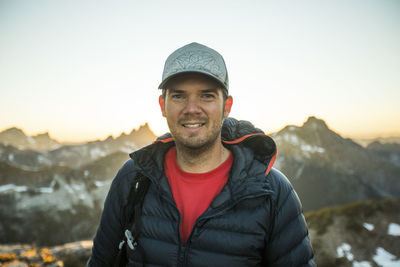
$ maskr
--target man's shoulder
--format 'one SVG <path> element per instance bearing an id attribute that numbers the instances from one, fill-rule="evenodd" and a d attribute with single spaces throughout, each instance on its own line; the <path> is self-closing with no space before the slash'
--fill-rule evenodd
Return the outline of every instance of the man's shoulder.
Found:
<path id="1" fill-rule="evenodd" d="M 287 199 L 291 197 L 295 199 L 298 199 L 297 195 L 291 183 L 287 177 L 281 172 L 275 168 L 271 168 L 271 169 L 266 178 L 272 192 L 273 198 L 278 206 L 281 206 Z"/>
<path id="2" fill-rule="evenodd" d="M 130 158 L 125 162 L 119 170 L 117 175 L 122 176 L 124 176 L 130 173 L 135 172 L 135 164 L 133 160 L 133 159 Z"/>
<path id="3" fill-rule="evenodd" d="M 281 190 L 292 190 L 292 186 L 289 180 L 282 172 L 275 168 L 271 168 L 271 169 L 267 176 L 267 179 L 271 186 L 273 188 Z"/>
<path id="4" fill-rule="evenodd" d="M 124 190 L 124 188 L 129 188 L 129 186 L 135 175 L 137 171 L 136 168 L 134 161 L 132 159 L 128 159 L 122 166 L 117 173 L 113 181 L 113 183 L 118 191 L 120 190 Z"/>

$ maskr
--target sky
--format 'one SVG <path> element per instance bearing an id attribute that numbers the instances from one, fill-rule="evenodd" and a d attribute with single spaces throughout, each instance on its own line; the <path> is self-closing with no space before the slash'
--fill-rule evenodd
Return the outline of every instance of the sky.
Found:
<path id="1" fill-rule="evenodd" d="M 176 49 L 192 42 L 198 42 L 213 48 L 223 55 L 228 69 L 231 94 L 234 100 L 231 117 L 251 121 L 254 125 L 268 133 L 276 131 L 289 124 L 302 125 L 308 116 L 315 116 L 326 121 L 329 127 L 345 137 L 362 138 L 400 135 L 400 1 L 371 0 L 303 1 L 230 0 L 212 1 L 149 0 L 145 1 L 62 1 L 46 0 L 40 1 L 0 0 L 0 130 L 18 126 L 30 135 L 47 132 L 59 141 L 77 141 L 103 139 L 110 135 L 117 136 L 123 132 L 127 133 L 147 122 L 157 135 L 167 132 L 168 128 L 158 106 L 159 86 L 165 59 Z"/>

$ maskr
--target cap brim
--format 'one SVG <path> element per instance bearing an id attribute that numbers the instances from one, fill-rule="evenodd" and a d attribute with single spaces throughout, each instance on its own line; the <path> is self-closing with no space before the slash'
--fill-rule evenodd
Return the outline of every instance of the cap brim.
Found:
<path id="1" fill-rule="evenodd" d="M 214 76 L 210 74 L 207 72 L 199 70 L 186 70 L 178 73 L 173 74 L 169 76 L 162 81 L 158 87 L 158 89 L 166 89 L 165 86 L 171 79 L 179 75 L 186 73 L 200 73 L 206 75 L 206 76 L 211 78 L 217 82 L 221 85 L 223 89 L 228 90 L 224 84 L 218 79 Z"/>

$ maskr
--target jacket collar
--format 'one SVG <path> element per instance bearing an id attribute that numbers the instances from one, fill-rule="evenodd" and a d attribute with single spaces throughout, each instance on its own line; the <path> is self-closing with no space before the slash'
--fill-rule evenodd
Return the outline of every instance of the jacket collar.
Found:
<path id="1" fill-rule="evenodd" d="M 224 120 L 221 132 L 222 143 L 230 150 L 236 145 L 241 146 L 244 148 L 248 148 L 254 154 L 254 158 L 264 164 L 266 167 L 265 173 L 268 174 L 275 160 L 277 152 L 276 145 L 272 138 L 264 134 L 262 130 L 254 127 L 250 122 L 241 120 L 241 121 L 232 118 L 228 118 Z M 166 144 L 175 142 L 170 133 L 166 133 L 155 141 L 154 144 L 161 143 Z"/>
<path id="2" fill-rule="evenodd" d="M 275 160 L 277 151 L 275 142 L 261 130 L 254 127 L 249 121 L 241 121 L 231 118 L 226 118 L 223 124 L 221 133 L 223 145 L 231 150 L 234 156 L 234 161 L 232 166 L 230 178 L 227 185 L 212 204 L 218 206 L 230 198 L 239 198 L 248 195 L 253 195 L 268 190 L 269 186 L 260 180 L 260 176 L 268 174 Z M 165 153 L 175 144 L 171 134 L 167 133 L 159 138 L 152 144 L 130 154 L 131 158 L 135 161 L 139 171 L 150 178 L 156 184 L 162 187 L 168 192 L 168 186 L 167 179 L 162 179 L 164 176 L 163 166 Z"/>

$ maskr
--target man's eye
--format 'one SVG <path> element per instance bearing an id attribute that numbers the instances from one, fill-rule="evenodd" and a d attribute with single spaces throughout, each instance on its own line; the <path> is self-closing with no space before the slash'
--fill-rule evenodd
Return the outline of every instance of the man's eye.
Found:
<path id="1" fill-rule="evenodd" d="M 171 98 L 176 99 L 182 99 L 183 97 L 184 96 L 179 94 L 178 94 L 171 95 Z"/>
<path id="2" fill-rule="evenodd" d="M 203 94 L 203 98 L 208 99 L 214 98 L 214 95 L 212 94 Z"/>

